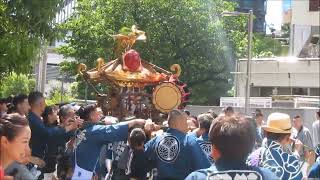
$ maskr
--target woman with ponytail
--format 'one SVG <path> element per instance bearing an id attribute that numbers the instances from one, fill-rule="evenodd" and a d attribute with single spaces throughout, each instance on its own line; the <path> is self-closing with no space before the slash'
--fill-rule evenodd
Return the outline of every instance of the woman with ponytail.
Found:
<path id="1" fill-rule="evenodd" d="M 15 161 L 22 162 L 25 158 L 26 152 L 30 151 L 29 143 L 31 136 L 31 131 L 29 127 L 28 122 L 25 117 L 18 114 L 9 114 L 0 119 L 0 180 L 5 179 L 9 177 L 4 176 L 4 171 L 9 165 Z"/>

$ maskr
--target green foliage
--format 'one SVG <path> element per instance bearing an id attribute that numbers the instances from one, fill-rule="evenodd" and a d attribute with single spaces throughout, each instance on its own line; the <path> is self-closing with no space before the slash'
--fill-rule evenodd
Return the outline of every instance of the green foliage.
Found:
<path id="1" fill-rule="evenodd" d="M 78 62 L 74 61 L 64 61 L 60 63 L 59 66 L 60 72 L 69 76 L 72 75 L 70 76 L 77 74 L 77 68 Z"/>
<path id="2" fill-rule="evenodd" d="M 0 2 L 0 74 L 1 76 L 6 73 L 14 71 L 18 73 L 30 73 L 33 62 L 35 62 L 39 53 L 39 48 L 41 44 L 46 45 L 42 42 L 50 41 L 55 35 L 53 20 L 62 0 L 51 0 L 47 1 L 41 0 L 24 1 L 4 0 Z"/>
<path id="3" fill-rule="evenodd" d="M 79 93 L 78 86 L 79 82 L 73 82 L 70 87 L 70 91 L 72 95 L 76 98 L 78 98 Z"/>
<path id="4" fill-rule="evenodd" d="M 66 103 L 70 102 L 74 99 L 69 93 L 65 93 L 65 91 L 61 96 L 61 90 L 56 89 L 54 90 L 50 93 L 49 97 L 46 98 L 46 104 L 50 106 L 51 105 L 62 103 Z M 62 95 L 62 100 L 61 98 Z"/>
<path id="5" fill-rule="evenodd" d="M 224 22 L 218 19 L 220 15 L 224 10 L 234 11 L 235 4 L 220 0 L 175 0 L 171 1 L 161 0 L 93 0 L 83 0 L 78 2 L 77 12 L 71 20 L 61 26 L 62 31 L 72 30 L 72 35 L 66 37 L 67 41 L 67 45 L 60 48 L 58 51 L 66 56 L 74 57 L 79 63 L 85 63 L 90 69 L 94 66 L 97 58 L 102 57 L 108 61 L 115 58 L 114 53 L 114 41 L 110 35 L 116 34 L 120 31 L 128 31 L 128 28 L 135 24 L 148 35 L 146 43 L 137 43 L 134 48 L 138 50 L 143 59 L 147 60 L 168 70 L 171 64 L 177 63 L 181 65 L 183 72 L 181 80 L 187 83 L 192 89 L 193 95 L 191 98 L 192 103 L 199 104 L 215 104 L 219 97 L 225 95 L 229 86 L 228 80 L 231 78 L 228 68 L 233 66 L 233 55 L 229 50 L 226 42 L 227 36 L 223 29 Z M 235 29 L 235 24 L 241 26 L 241 21 L 231 20 L 226 26 Z M 84 90 L 83 81 L 77 85 L 80 92 Z M 92 89 L 89 85 L 89 94 L 91 95 Z M 200 94 L 202 98 L 197 98 Z"/>
<path id="6" fill-rule="evenodd" d="M 253 41 L 253 56 L 256 57 L 272 57 L 276 55 L 280 55 L 282 51 L 282 47 L 281 43 L 277 40 L 270 37 L 266 37 L 260 34 L 255 34 Z"/>
<path id="7" fill-rule="evenodd" d="M 291 24 L 287 23 L 285 25 L 284 23 L 281 27 L 282 35 L 283 38 L 289 38 L 290 34 L 290 25 Z"/>
<path id="8" fill-rule="evenodd" d="M 20 94 L 28 94 L 35 89 L 35 79 L 31 78 L 30 79 L 27 75 L 21 74 L 17 74 L 13 72 L 13 73 L 10 74 L 2 79 L 0 84 L 0 96 L 3 97 L 14 96 Z"/>
<path id="9" fill-rule="evenodd" d="M 61 103 L 66 103 L 70 102 L 75 98 L 75 94 L 73 92 L 72 87 L 73 86 L 68 83 L 66 83 L 62 84 L 62 82 L 57 80 L 52 80 L 48 82 L 46 92 L 46 102 L 49 106 L 50 105 Z"/>
<path id="10" fill-rule="evenodd" d="M 77 100 L 78 99 L 85 99 L 86 97 L 91 100 L 92 99 L 96 99 L 96 94 L 93 89 L 82 80 L 81 80 L 73 87 L 73 91 L 78 93 L 76 95 Z M 87 96 L 86 95 L 86 88 L 87 90 Z"/>
<path id="11" fill-rule="evenodd" d="M 169 1 L 165 0 L 83 0 L 79 1 L 74 17 L 64 24 L 60 26 L 62 32 L 72 31 L 72 34 L 66 36 L 66 45 L 61 47 L 58 51 L 65 56 L 74 57 L 78 63 L 85 63 L 89 69 L 95 66 L 96 59 L 101 57 L 108 61 L 116 58 L 114 52 L 114 40 L 110 35 L 117 34 L 118 32 L 127 33 L 130 27 L 135 24 L 142 30 L 146 32 L 147 38 L 147 42 L 137 42 L 134 48 L 139 51 L 142 58 L 168 70 L 172 64 L 179 63 L 182 68 L 182 75 L 180 79 L 188 84 L 192 90 L 191 103 L 196 104 L 216 104 L 221 96 L 226 96 L 228 91 L 231 87 L 230 81 L 232 77 L 230 73 L 234 66 L 235 59 L 246 57 L 247 51 L 247 18 L 243 16 L 239 17 L 221 17 L 222 11 L 234 11 L 236 4 L 228 1 L 220 0 L 173 0 Z M 271 47 L 265 47 L 259 43 L 263 40 L 260 36 L 255 36 L 255 42 L 258 46 L 254 50 L 254 55 L 258 55 L 262 51 L 269 51 Z M 61 66 L 62 71 L 69 71 L 71 76 L 76 74 L 74 64 L 69 63 Z M 84 98 L 85 85 L 84 82 L 80 82 L 77 87 L 79 94 L 78 98 Z M 88 98 L 94 98 L 94 93 L 89 85 L 88 92 Z"/>
<path id="12" fill-rule="evenodd" d="M 230 17 L 222 17 L 223 22 L 223 30 L 225 31 L 226 35 L 226 36 L 225 40 L 228 42 L 229 50 L 234 52 L 235 59 L 246 57 L 247 57 L 247 48 L 248 42 L 247 35 L 248 37 L 247 26 L 247 21 L 248 21 L 246 16 L 234 16 Z M 231 4 L 230 6 L 235 6 L 235 4 Z"/>
<path id="13" fill-rule="evenodd" d="M 229 40 L 229 45 L 235 52 L 236 59 L 248 57 L 248 35 L 247 28 L 248 30 L 247 24 L 248 18 L 245 16 L 235 16 L 231 17 L 223 17 L 224 23 L 224 29 L 226 30 L 227 36 Z M 271 57 L 278 56 L 282 55 L 282 48 L 281 43 L 277 40 L 259 33 L 253 33 L 252 54 L 253 57 Z"/>
<path id="14" fill-rule="evenodd" d="M 85 81 L 83 81 L 82 79 L 77 82 L 73 83 L 71 87 L 71 91 L 75 98 L 80 99 L 84 99 L 87 97 L 88 100 L 91 100 L 96 99 L 96 93 L 90 85 L 85 83 Z M 97 92 L 103 93 L 107 93 L 109 88 L 108 89 L 108 85 L 98 83 L 100 84 L 94 84 L 94 87 L 99 91 Z M 86 87 L 87 89 L 87 96 L 85 96 L 86 94 Z"/>
<path id="15" fill-rule="evenodd" d="M 232 97 L 235 96 L 235 87 L 233 86 L 228 92 L 228 96 Z"/>

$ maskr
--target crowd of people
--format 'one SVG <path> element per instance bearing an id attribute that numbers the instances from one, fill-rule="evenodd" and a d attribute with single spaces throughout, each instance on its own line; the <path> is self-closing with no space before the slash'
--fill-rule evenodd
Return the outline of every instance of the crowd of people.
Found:
<path id="1" fill-rule="evenodd" d="M 310 131 L 305 125 L 301 115 L 297 115 L 291 118 L 288 114 L 276 112 L 271 113 L 265 120 L 263 112 L 258 109 L 250 116 L 236 112 L 232 107 L 225 107 L 222 112 L 216 113 L 211 109 L 194 117 L 188 110 L 180 110 L 176 109 L 163 116 L 163 120 L 156 123 L 149 119 L 118 119 L 114 117 L 104 115 L 99 107 L 94 104 L 80 106 L 76 104 L 63 104 L 51 106 L 46 106 L 45 99 L 41 92 L 31 92 L 28 96 L 23 94 L 7 99 L 0 99 L 0 180 L 34 180 L 38 179 L 53 180 L 59 179 L 64 180 L 94 180 L 165 179 L 175 180 L 230 179 L 270 180 L 277 179 L 285 180 L 320 179 L 320 110 L 317 110 L 315 120 Z"/>

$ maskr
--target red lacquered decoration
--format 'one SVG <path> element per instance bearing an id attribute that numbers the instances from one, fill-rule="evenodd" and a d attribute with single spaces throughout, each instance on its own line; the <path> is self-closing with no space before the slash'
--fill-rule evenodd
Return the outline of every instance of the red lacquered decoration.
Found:
<path id="1" fill-rule="evenodd" d="M 123 69 L 132 72 L 140 71 L 141 69 L 141 61 L 140 56 L 138 52 L 132 49 L 128 51 L 123 55 Z"/>

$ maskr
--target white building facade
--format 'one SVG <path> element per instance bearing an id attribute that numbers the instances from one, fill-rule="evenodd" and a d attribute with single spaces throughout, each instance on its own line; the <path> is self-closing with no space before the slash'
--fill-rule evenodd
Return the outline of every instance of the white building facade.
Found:
<path id="1" fill-rule="evenodd" d="M 303 47 L 308 46 L 312 38 L 317 38 L 319 43 L 319 34 L 320 18 L 319 20 L 320 14 L 320 1 L 318 0 L 292 0 L 291 2 L 292 14 L 291 24 L 290 41 L 290 55 L 295 56 L 299 56 L 303 48 Z"/>
<path id="2" fill-rule="evenodd" d="M 320 58 L 303 58 L 288 57 L 284 58 L 253 59 L 251 62 L 251 90 L 250 97 L 269 97 L 277 95 L 287 95 L 314 96 L 320 96 Z M 245 90 L 246 74 L 246 67 L 247 59 L 242 59 L 237 62 L 237 69 L 235 73 L 235 88 L 236 92 L 235 96 L 240 97 L 244 97 L 246 89 Z"/>

